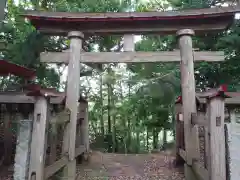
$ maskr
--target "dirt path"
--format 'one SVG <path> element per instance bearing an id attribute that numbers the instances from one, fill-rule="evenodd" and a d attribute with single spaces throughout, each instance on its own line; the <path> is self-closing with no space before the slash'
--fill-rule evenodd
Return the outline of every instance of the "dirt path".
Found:
<path id="1" fill-rule="evenodd" d="M 114 154 L 97 152 L 93 152 L 91 158 L 90 162 L 82 164 L 78 166 L 77 171 L 78 175 L 77 180 L 137 180 L 184 180 L 183 170 L 174 168 L 172 164 L 173 157 L 162 154 L 150 154 L 134 155 L 130 154 L 126 155 L 122 154 Z"/>

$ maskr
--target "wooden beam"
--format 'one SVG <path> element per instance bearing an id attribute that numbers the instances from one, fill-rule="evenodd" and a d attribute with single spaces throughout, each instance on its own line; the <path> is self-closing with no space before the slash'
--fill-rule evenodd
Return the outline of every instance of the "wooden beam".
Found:
<path id="1" fill-rule="evenodd" d="M 37 100 L 34 109 L 34 119 L 32 137 L 30 160 L 29 176 L 29 180 L 31 180 L 33 176 L 35 176 L 37 180 L 44 180 L 44 171 L 45 161 L 47 138 L 47 122 L 48 116 L 47 118 L 48 112 L 48 101 L 44 98 L 46 97 L 37 97 Z"/>
<path id="2" fill-rule="evenodd" d="M 52 116 L 50 120 L 50 124 L 61 124 L 66 123 L 70 121 L 70 110 L 66 109 L 64 109 L 64 110 Z"/>
<path id="3" fill-rule="evenodd" d="M 103 28 L 98 28 L 81 31 L 85 34 L 96 34 L 104 36 L 105 35 L 113 34 L 117 35 L 128 34 L 142 35 L 146 34 L 167 35 L 171 35 L 176 33 L 179 29 L 183 29 L 187 27 L 194 30 L 196 34 L 200 34 L 205 33 L 211 31 L 211 32 L 218 31 L 216 32 L 221 31 L 226 28 L 229 23 L 228 20 L 224 22 L 218 22 L 210 24 L 203 24 L 199 25 L 199 24 L 195 25 L 191 24 L 192 25 L 174 25 L 171 27 L 149 27 L 143 28 L 145 27 L 135 28 L 130 27 L 124 28 L 111 28 L 107 27 Z M 60 35 L 64 36 L 72 29 L 66 29 L 59 27 L 54 28 L 56 27 L 49 25 L 51 26 L 39 27 L 38 28 L 39 31 L 45 34 L 52 35 Z"/>
<path id="4" fill-rule="evenodd" d="M 86 152 L 86 148 L 85 145 L 81 145 L 75 149 L 75 157 L 77 157 L 85 152 Z"/>
<path id="5" fill-rule="evenodd" d="M 18 104 L 25 103 L 30 103 L 32 104 L 36 102 L 35 98 L 33 97 L 27 96 L 23 94 L 6 93 L 5 93 L 0 93 L 0 103 L 20 103 Z"/>
<path id="6" fill-rule="evenodd" d="M 182 158 L 183 159 L 186 161 L 186 155 L 187 157 L 186 152 L 186 151 L 180 148 L 179 149 L 179 154 Z"/>
<path id="7" fill-rule="evenodd" d="M 193 163 L 192 167 L 195 173 L 195 175 L 196 173 L 198 177 L 199 179 L 200 180 L 209 180 L 208 174 L 208 170 L 203 167 L 202 166 L 199 162 L 198 163 L 197 161 Z"/>
<path id="8" fill-rule="evenodd" d="M 79 57 L 79 61 L 82 63 L 114 63 L 112 62 L 119 63 L 135 63 L 140 62 L 144 63 L 157 62 L 178 62 L 181 60 L 180 57 L 180 51 L 176 51 L 152 52 L 133 52 L 129 51 L 127 52 L 83 52 L 81 55 L 81 61 Z M 40 60 L 41 62 L 50 63 L 63 63 L 68 64 L 69 60 L 70 53 L 68 52 L 45 52 L 40 54 Z M 221 51 L 195 51 L 194 54 L 194 61 L 205 61 L 209 62 L 224 61 L 224 53 Z"/>
<path id="9" fill-rule="evenodd" d="M 240 97 L 233 97 L 231 98 L 226 98 L 225 100 L 225 104 L 228 105 L 240 105 Z M 199 98 L 200 103 L 205 104 L 206 104 L 207 101 L 206 98 Z"/>
<path id="10" fill-rule="evenodd" d="M 56 161 L 52 164 L 46 167 L 44 171 L 44 179 L 47 179 L 53 175 L 62 168 L 66 165 L 67 165 L 68 162 L 68 158 L 65 156 L 60 159 L 61 160 Z"/>
<path id="11" fill-rule="evenodd" d="M 175 146 L 176 150 L 176 164 L 179 165 L 184 165 L 185 160 L 180 156 L 180 152 L 179 151 L 180 147 L 183 148 L 182 146 L 183 146 L 184 139 L 182 135 L 183 135 L 183 127 L 182 125 L 183 123 L 179 121 L 179 114 L 182 113 L 182 104 L 178 103 L 176 104 L 175 105 L 175 134 L 176 148 Z"/>
<path id="12" fill-rule="evenodd" d="M 191 115 L 191 119 L 192 125 L 209 126 L 208 125 L 208 123 L 204 114 L 202 113 L 192 113 Z"/>

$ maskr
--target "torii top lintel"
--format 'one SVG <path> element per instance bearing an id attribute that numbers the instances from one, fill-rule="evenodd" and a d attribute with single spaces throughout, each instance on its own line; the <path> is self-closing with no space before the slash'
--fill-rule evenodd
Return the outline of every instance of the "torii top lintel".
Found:
<path id="1" fill-rule="evenodd" d="M 29 19 L 34 26 L 42 33 L 58 35 L 66 35 L 70 31 L 81 31 L 86 34 L 162 34 L 175 34 L 180 29 L 193 29 L 197 33 L 213 31 L 218 31 L 226 29 L 234 20 L 235 13 L 240 12 L 239 7 L 213 7 L 215 8 L 196 9 L 192 9 L 180 11 L 152 12 L 139 12 L 109 13 L 78 13 L 56 12 L 31 11 L 27 11 L 23 16 Z"/>

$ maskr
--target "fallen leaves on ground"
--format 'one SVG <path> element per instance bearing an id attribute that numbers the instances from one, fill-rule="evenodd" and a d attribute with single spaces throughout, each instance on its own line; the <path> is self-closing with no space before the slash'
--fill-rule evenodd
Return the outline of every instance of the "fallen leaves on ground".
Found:
<path id="1" fill-rule="evenodd" d="M 168 154 L 161 154 L 163 153 L 155 154 L 126 154 L 128 155 L 120 154 L 105 153 L 97 152 L 93 152 L 91 158 L 90 162 L 78 165 L 77 170 L 77 180 L 184 180 L 183 169 L 179 168 L 175 168 L 173 164 L 174 157 Z"/>

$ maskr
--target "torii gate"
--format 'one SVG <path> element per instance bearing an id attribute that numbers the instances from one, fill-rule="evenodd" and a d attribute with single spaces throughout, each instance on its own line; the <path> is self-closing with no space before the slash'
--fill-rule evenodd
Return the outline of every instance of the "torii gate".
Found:
<path id="1" fill-rule="evenodd" d="M 194 174 L 191 167 L 193 164 L 192 146 L 193 140 L 191 137 L 191 114 L 196 112 L 194 68 L 194 61 L 223 61 L 223 52 L 193 52 L 192 41 L 192 35 L 213 31 L 221 31 L 227 28 L 233 21 L 235 13 L 240 11 L 235 7 L 215 7 L 217 8 L 186 10 L 182 11 L 160 12 L 143 12 L 139 13 L 135 12 L 119 13 L 76 13 L 54 12 L 43 12 L 29 11 L 23 16 L 28 18 L 35 27 L 41 32 L 50 35 L 59 35 L 68 36 L 70 40 L 70 48 L 68 52 L 58 53 L 45 53 L 41 54 L 41 61 L 51 63 L 62 62 L 68 64 L 68 70 L 67 94 L 66 107 L 71 110 L 70 122 L 66 130 L 65 140 L 70 142 L 65 144 L 65 149 L 68 154 L 69 160 L 64 172 L 64 176 L 67 176 L 69 180 L 75 179 L 76 173 L 75 147 L 77 115 L 77 100 L 79 95 L 80 73 L 80 62 L 106 63 L 113 62 L 125 63 L 134 62 L 166 62 L 181 61 L 181 79 L 183 106 L 184 129 L 186 146 L 186 154 L 185 175 L 187 180 L 196 180 L 197 178 Z M 133 34 L 157 34 L 161 35 L 172 34 L 177 34 L 180 51 L 168 52 L 134 52 Z M 119 34 L 124 35 L 124 52 L 117 53 L 109 52 L 100 53 L 86 52 L 82 52 L 82 43 L 84 36 L 93 35 L 100 35 Z M 41 177 L 41 175 L 36 175 L 36 177 Z"/>

